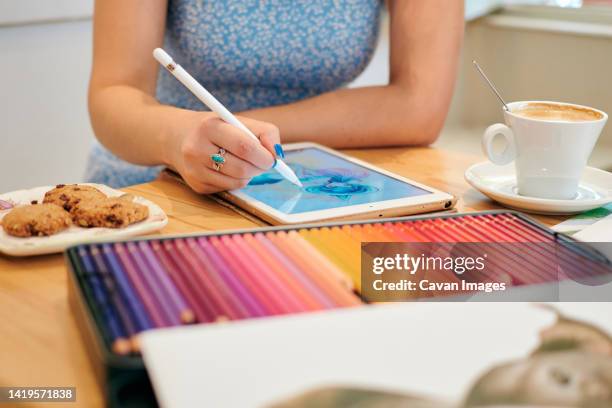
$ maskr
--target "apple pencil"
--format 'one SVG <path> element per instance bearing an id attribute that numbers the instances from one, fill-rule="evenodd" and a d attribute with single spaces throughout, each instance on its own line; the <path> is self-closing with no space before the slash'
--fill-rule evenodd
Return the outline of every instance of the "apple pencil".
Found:
<path id="1" fill-rule="evenodd" d="M 222 104 L 193 77 L 179 65 L 175 63 L 170 55 L 160 48 L 156 48 L 153 52 L 154 58 L 164 67 L 180 82 L 198 98 L 203 103 L 220 117 L 224 121 L 240 129 L 252 138 L 258 141 L 260 140 L 241 122 Z M 288 165 L 283 162 L 280 158 L 277 158 L 273 168 L 285 178 L 292 183 L 302 188 L 302 185 L 298 178 Z"/>

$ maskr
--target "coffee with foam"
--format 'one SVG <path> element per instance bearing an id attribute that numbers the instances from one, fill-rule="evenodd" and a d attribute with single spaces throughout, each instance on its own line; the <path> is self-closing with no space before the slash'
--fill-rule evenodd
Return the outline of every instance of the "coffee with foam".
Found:
<path id="1" fill-rule="evenodd" d="M 489 126 L 483 136 L 482 146 L 485 153 L 492 162 L 498 165 L 506 165 L 514 161 L 516 172 L 516 187 L 519 195 L 556 200 L 572 200 L 576 198 L 579 184 L 588 159 L 607 120 L 607 114 L 599 110 L 585 106 L 548 101 L 519 101 L 506 104 L 509 110 L 504 110 L 505 124 L 500 123 Z M 493 140 L 499 136 L 505 138 L 506 146 L 501 152 L 493 149 Z"/>
<path id="2" fill-rule="evenodd" d="M 549 103 L 533 102 L 522 105 L 513 110 L 512 113 L 519 116 L 531 119 L 550 121 L 579 122 L 602 120 L 603 116 L 600 112 L 583 107 L 572 105 L 566 105 Z"/>

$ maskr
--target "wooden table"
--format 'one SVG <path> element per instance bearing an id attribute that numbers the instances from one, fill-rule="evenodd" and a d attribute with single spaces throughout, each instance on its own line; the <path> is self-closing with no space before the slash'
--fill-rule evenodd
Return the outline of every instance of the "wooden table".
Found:
<path id="1" fill-rule="evenodd" d="M 81 338 L 67 302 L 67 275 L 62 255 L 54 255 L 17 259 L 0 256 L 0 322 L 2 329 L 0 336 L 0 386 L 75 386 L 77 390 L 77 403 L 69 406 L 103 407 L 102 393 L 94 379 Z M 482 157 L 430 148 L 398 148 L 396 149 L 352 150 L 347 153 L 393 172 L 456 195 L 459 199 L 456 209 L 461 212 L 500 208 L 464 182 L 463 173 L 469 165 L 482 161 Z M 160 179 L 151 183 L 129 187 L 125 191 L 142 196 L 157 203 L 169 215 L 169 223 L 160 234 L 171 234 L 254 227 L 255 223 L 218 204 L 209 198 L 194 193 L 187 188 L 169 179 Z M 550 225 L 560 222 L 565 218 L 536 216 L 540 222 Z M 20 407 L 34 406 L 21 403 Z"/>

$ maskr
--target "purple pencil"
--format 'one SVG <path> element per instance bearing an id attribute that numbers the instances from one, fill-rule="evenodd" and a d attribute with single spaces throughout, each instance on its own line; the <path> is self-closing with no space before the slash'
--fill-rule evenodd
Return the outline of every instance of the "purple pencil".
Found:
<path id="1" fill-rule="evenodd" d="M 138 324 L 130 310 L 130 304 L 121 296 L 116 283 L 109 271 L 103 259 L 102 254 L 98 248 L 94 246 L 90 246 L 90 251 L 96 270 L 107 290 L 107 292 L 115 307 L 118 315 L 130 339 L 131 347 L 133 351 L 138 351 L 138 344 L 135 339 L 138 332 Z"/>
<path id="2" fill-rule="evenodd" d="M 158 260 L 155 256 L 147 241 L 139 241 L 137 250 L 139 249 L 144 256 L 145 262 L 149 264 L 150 269 L 157 279 L 157 282 L 153 279 L 151 281 L 159 284 L 168 297 L 173 309 L 177 311 L 181 322 L 188 324 L 195 322 L 195 314 L 187 304 L 177 289 L 172 282 L 166 271 L 162 267 Z"/>
<path id="3" fill-rule="evenodd" d="M 153 324 L 157 327 L 164 327 L 172 325 L 170 321 L 160 304 L 156 301 L 154 293 L 149 288 L 145 280 L 127 252 L 123 244 L 119 243 L 115 243 L 113 248 L 128 277 L 142 300 L 151 317 Z"/>
<path id="4" fill-rule="evenodd" d="M 121 265 L 112 248 L 109 244 L 103 244 L 101 247 L 101 251 L 109 266 L 108 270 L 114 277 L 117 283 L 117 285 L 123 294 L 126 301 L 128 303 L 136 321 L 138 331 L 142 331 L 147 330 L 153 327 L 149 316 L 144 305 L 141 301 L 141 299 L 137 294 L 136 288 L 130 282 L 124 269 Z"/>
<path id="5" fill-rule="evenodd" d="M 200 301 L 201 297 L 201 292 L 199 292 L 197 286 L 193 285 L 189 278 L 187 271 L 181 269 L 157 240 L 154 240 L 150 242 L 151 248 L 161 263 L 163 267 L 167 272 L 179 291 L 184 296 L 185 300 L 194 311 L 198 322 L 211 322 L 215 320 L 214 313 L 206 308 L 204 304 Z"/>
<path id="6" fill-rule="evenodd" d="M 97 305 L 103 316 L 107 329 L 106 335 L 108 335 L 112 349 L 115 353 L 123 355 L 129 354 L 132 348 L 132 342 L 127 338 L 127 334 L 117 313 L 116 308 L 112 299 L 108 293 L 105 285 L 98 275 L 92 259 L 85 247 L 81 246 L 78 250 L 87 282 L 90 287 Z"/>
<path id="7" fill-rule="evenodd" d="M 140 275 L 146 283 L 154 298 L 159 304 L 168 323 L 167 326 L 175 326 L 181 324 L 180 317 L 180 311 L 174 307 L 167 294 L 159 283 L 156 275 L 151 270 L 151 269 L 141 253 L 133 242 L 128 242 L 125 246 Z"/>

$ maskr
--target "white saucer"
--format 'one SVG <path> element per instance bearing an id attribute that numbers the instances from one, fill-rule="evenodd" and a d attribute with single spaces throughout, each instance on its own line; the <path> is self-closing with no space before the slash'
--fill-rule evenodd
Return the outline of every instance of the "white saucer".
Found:
<path id="1" fill-rule="evenodd" d="M 612 173 L 591 167 L 586 167 L 575 199 L 570 200 L 548 199 L 522 196 L 517 193 L 515 170 L 514 163 L 503 166 L 495 165 L 489 162 L 482 162 L 474 165 L 467 169 L 464 176 L 467 182 L 485 195 L 503 205 L 514 209 L 541 214 L 574 214 L 590 210 L 612 202 Z"/>

